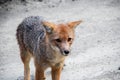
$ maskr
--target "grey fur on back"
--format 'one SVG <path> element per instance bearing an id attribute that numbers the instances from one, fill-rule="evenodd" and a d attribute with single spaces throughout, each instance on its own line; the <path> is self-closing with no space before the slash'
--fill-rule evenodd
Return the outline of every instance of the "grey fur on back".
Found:
<path id="1" fill-rule="evenodd" d="M 21 24 L 19 26 L 17 30 L 18 34 L 20 31 L 22 34 L 22 36 L 21 36 L 23 40 L 23 43 L 27 49 L 31 50 L 29 51 L 33 53 L 33 55 L 37 56 L 41 55 L 41 52 L 42 54 L 44 52 L 45 54 L 46 49 L 45 43 L 47 43 L 45 41 L 46 31 L 42 23 L 43 19 L 43 17 L 37 16 L 32 16 L 25 18 Z M 40 47 L 41 46 L 43 47 Z M 45 55 L 43 54 L 42 55 Z"/>

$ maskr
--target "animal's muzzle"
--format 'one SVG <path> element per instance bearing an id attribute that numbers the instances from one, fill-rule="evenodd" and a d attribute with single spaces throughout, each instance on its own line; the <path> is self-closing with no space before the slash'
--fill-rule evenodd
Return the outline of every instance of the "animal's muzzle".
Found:
<path id="1" fill-rule="evenodd" d="M 68 56 L 70 52 L 69 50 L 64 50 L 63 53 L 64 56 Z"/>

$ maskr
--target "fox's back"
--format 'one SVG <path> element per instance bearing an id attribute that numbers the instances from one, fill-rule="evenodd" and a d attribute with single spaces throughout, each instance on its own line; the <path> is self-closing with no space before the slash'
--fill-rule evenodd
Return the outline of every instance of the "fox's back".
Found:
<path id="1" fill-rule="evenodd" d="M 25 18 L 22 23 L 18 26 L 17 33 L 20 33 L 22 36 L 17 35 L 17 37 L 21 37 L 23 41 L 23 44 L 25 44 L 25 47 L 29 49 L 30 51 L 31 49 L 31 52 L 37 51 L 35 50 L 39 47 L 40 43 L 44 43 L 45 39 L 44 41 L 46 33 L 45 30 L 45 28 L 44 28 L 42 23 L 43 19 L 42 17 L 38 16 L 31 16 L 26 18 Z"/>

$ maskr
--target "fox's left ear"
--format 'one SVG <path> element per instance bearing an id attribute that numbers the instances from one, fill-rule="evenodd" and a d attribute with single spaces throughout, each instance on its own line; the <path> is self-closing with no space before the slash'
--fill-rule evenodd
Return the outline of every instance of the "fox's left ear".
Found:
<path id="1" fill-rule="evenodd" d="M 54 23 L 45 21 L 43 22 L 42 23 L 45 28 L 47 32 L 48 33 L 50 33 L 48 34 L 52 33 L 56 25 Z"/>
<path id="2" fill-rule="evenodd" d="M 83 21 L 81 20 L 77 21 L 70 22 L 69 21 L 68 26 L 72 28 L 76 28 L 76 26 L 77 26 Z"/>

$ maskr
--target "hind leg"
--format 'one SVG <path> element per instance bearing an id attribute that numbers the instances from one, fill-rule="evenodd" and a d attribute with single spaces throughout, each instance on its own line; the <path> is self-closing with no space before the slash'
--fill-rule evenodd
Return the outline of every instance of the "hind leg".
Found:
<path id="1" fill-rule="evenodd" d="M 30 69 L 29 65 L 31 57 L 30 53 L 28 51 L 24 50 L 22 50 L 21 53 L 21 58 L 24 65 L 24 80 L 30 80 Z"/>
<path id="2" fill-rule="evenodd" d="M 21 59 L 24 65 L 24 80 L 30 80 L 30 71 L 29 64 L 31 57 L 31 55 L 25 46 L 24 41 L 24 26 L 23 26 L 20 24 L 17 29 L 17 31 L 16 35 L 19 46 L 20 50 L 20 53 Z"/>

